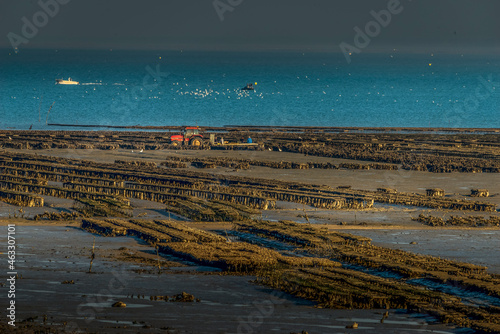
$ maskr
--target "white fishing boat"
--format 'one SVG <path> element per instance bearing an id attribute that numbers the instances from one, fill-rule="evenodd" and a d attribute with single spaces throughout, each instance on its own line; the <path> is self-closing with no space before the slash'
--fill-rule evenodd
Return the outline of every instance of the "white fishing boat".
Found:
<path id="1" fill-rule="evenodd" d="M 69 85 L 78 85 L 79 83 L 78 81 L 74 81 L 70 78 L 67 79 L 69 80 L 60 79 L 56 79 L 56 84 Z"/>

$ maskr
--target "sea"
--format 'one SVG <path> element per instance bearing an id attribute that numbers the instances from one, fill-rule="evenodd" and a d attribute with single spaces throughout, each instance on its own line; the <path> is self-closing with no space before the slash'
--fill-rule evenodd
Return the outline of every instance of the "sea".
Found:
<path id="1" fill-rule="evenodd" d="M 440 54 L 364 53 L 352 55 L 350 64 L 341 53 L 283 52 L 129 51 L 117 50 L 41 50 L 24 49 L 17 52 L 10 50 L 0 50 L 0 129 L 38 129 L 59 130 L 65 128 L 55 124 L 86 126 L 85 130 L 97 130 L 104 126 L 180 126 L 184 125 L 217 126 L 240 125 L 273 126 L 378 127 L 483 128 L 500 128 L 500 59 L 497 55 L 459 54 Z M 55 80 L 70 78 L 81 83 L 77 85 L 57 85 Z M 241 90 L 250 82 L 256 88 L 252 91 Z"/>

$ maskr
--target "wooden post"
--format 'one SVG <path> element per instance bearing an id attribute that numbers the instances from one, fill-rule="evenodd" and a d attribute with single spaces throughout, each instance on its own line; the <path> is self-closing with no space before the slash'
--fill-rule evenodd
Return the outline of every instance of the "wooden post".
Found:
<path id="1" fill-rule="evenodd" d="M 95 235 L 94 237 L 92 249 L 92 253 L 91 255 L 90 262 L 89 273 L 91 273 L 92 265 L 93 265 L 93 261 L 95 258 Z"/>
<path id="2" fill-rule="evenodd" d="M 158 273 L 159 274 L 161 274 L 161 266 L 159 256 L 159 249 L 158 245 L 155 245 L 157 256 Z"/>
<path id="3" fill-rule="evenodd" d="M 41 121 L 41 107 L 43 100 L 43 94 L 42 94 L 39 105 L 39 124 Z"/>
<path id="4" fill-rule="evenodd" d="M 307 215 L 307 213 L 305 207 L 305 203 L 303 206 L 304 215 L 306 220 L 307 220 L 308 224 L 311 224 Z"/>
<path id="5" fill-rule="evenodd" d="M 54 101 L 48 110 L 46 118 L 46 125 L 48 124 L 48 120 L 49 114 L 52 108 L 55 103 L 55 101 Z"/>

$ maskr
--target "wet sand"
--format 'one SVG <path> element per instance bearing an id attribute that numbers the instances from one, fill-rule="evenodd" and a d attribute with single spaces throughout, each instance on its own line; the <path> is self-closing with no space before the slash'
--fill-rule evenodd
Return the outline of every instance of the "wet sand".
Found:
<path id="1" fill-rule="evenodd" d="M 382 170 L 342 170 L 308 169 L 304 170 L 296 169 L 273 169 L 265 167 L 253 166 L 247 170 L 235 170 L 222 167 L 207 170 L 191 167 L 187 169 L 225 175 L 234 175 L 246 177 L 256 177 L 265 179 L 301 182 L 309 184 L 327 185 L 333 187 L 349 185 L 354 189 L 369 190 L 373 191 L 380 187 L 394 188 L 401 192 L 418 193 L 424 194 L 427 188 L 443 188 L 447 194 L 456 198 L 469 198 L 471 188 L 484 188 L 490 191 L 490 197 L 480 199 L 500 206 L 500 173 L 433 173 L 400 169 L 396 171 Z M 336 164 L 353 162 L 353 160 L 311 156 L 293 153 L 272 151 L 233 151 L 203 150 L 199 151 L 187 150 L 160 150 L 140 152 L 136 151 L 119 149 L 111 151 L 96 150 L 54 149 L 31 151 L 36 154 L 43 155 L 79 159 L 101 162 L 112 163 L 116 160 L 136 160 L 159 163 L 173 157 L 225 157 L 233 159 L 249 159 L 269 161 L 293 161 L 298 163 L 313 162 L 328 162 Z M 25 150 L 7 149 L 8 152 L 28 152 Z M 356 161 L 361 164 L 370 162 Z"/>
<path id="2" fill-rule="evenodd" d="M 17 281 L 18 320 L 35 318 L 34 322 L 47 324 L 63 330 L 79 329 L 84 332 L 117 333 L 285 333 L 307 331 L 311 333 L 345 333 L 353 330 L 345 328 L 354 322 L 359 324 L 358 332 L 375 333 L 467 333 L 472 331 L 434 323 L 431 318 L 390 309 L 390 317 L 381 323 L 383 310 L 337 310 L 316 308 L 312 302 L 251 283 L 255 277 L 220 274 L 218 269 L 196 266 L 165 255 L 162 274 L 156 273 L 154 248 L 137 239 L 126 237 L 108 238 L 96 236 L 97 257 L 93 265 L 93 274 L 88 274 L 90 250 L 94 236 L 78 228 L 78 223 L 24 221 L 13 217 L 22 215 L 18 207 L 0 201 L 0 243 L 5 244 L 6 224 L 15 222 L 18 235 L 18 271 L 23 277 Z M 325 210 L 305 205 L 278 201 L 275 210 L 265 210 L 254 218 L 277 220 L 285 219 L 325 226 L 329 228 L 371 238 L 375 245 L 487 266 L 490 273 L 500 274 L 500 262 L 497 258 L 500 242 L 500 228 L 439 228 L 425 226 L 411 219 L 423 214 L 446 218 L 455 215 L 499 216 L 498 212 L 480 212 L 434 209 L 375 203 L 373 208 L 358 210 Z M 220 167 L 213 169 L 200 169 L 189 166 L 187 170 L 213 174 L 298 182 L 335 187 L 349 185 L 354 189 L 374 191 L 380 187 L 394 188 L 402 192 L 423 194 L 427 188 L 443 188 L 449 199 L 476 200 L 468 196 L 472 188 L 487 188 L 492 196 L 479 199 L 500 206 L 500 173 L 434 173 L 411 170 L 281 169 L 253 166 L 245 170 Z M 114 163 L 117 159 L 160 163 L 172 157 L 222 157 L 268 161 L 320 162 L 337 164 L 354 161 L 274 151 L 158 150 L 140 152 L 136 150 L 58 149 L 28 150 L 6 149 L 4 151 L 89 160 L 102 163 Z M 188 220 L 168 213 L 162 203 L 131 199 L 133 218 Z M 22 208 L 25 219 L 44 212 L 70 212 L 74 201 L 43 195 L 44 207 Z M 149 296 L 174 295 L 185 291 L 202 300 L 198 303 L 174 303 L 150 300 Z M 195 226 L 208 230 L 230 229 L 230 223 L 210 222 Z M 142 254 L 144 258 L 124 258 L 122 247 L 135 254 Z M 117 300 L 128 304 L 124 309 L 110 307 Z M 75 284 L 60 284 L 67 280 L 74 280 Z M 1 286 L 0 293 L 4 296 L 6 287 Z"/>
<path id="3" fill-rule="evenodd" d="M 494 256 L 489 256 L 486 254 L 498 254 L 500 251 L 500 231 L 498 228 L 492 229 L 464 229 L 448 228 L 435 230 L 435 228 L 421 229 L 409 228 L 399 229 L 397 228 L 389 229 L 382 227 L 376 229 L 363 227 L 352 229 L 346 226 L 342 231 L 371 238 L 373 244 L 380 246 L 404 250 L 414 253 L 437 256 L 458 261 L 472 263 L 488 267 L 488 271 L 492 273 L 500 274 L 500 257 Z M 338 226 L 332 228 L 338 230 Z M 417 244 L 410 244 L 413 242 Z"/>
<path id="4" fill-rule="evenodd" d="M 207 333 L 285 333 L 307 331 L 311 333 L 346 333 L 346 327 L 354 322 L 360 324 L 356 332 L 376 333 L 456 333 L 453 327 L 434 323 L 432 318 L 417 314 L 408 314 L 404 311 L 389 310 L 389 317 L 383 323 L 379 322 L 386 310 L 336 310 L 315 308 L 314 303 L 284 293 L 251 283 L 254 277 L 246 276 L 220 275 L 216 270 L 196 266 L 164 269 L 159 276 L 154 267 L 109 258 L 109 254 L 116 253 L 122 247 L 139 252 L 151 251 L 152 247 L 129 237 L 108 238 L 95 236 L 96 254 L 91 274 L 87 273 L 93 236 L 77 227 L 54 224 L 27 224 L 19 223 L 16 227 L 18 251 L 18 272 L 22 279 L 18 279 L 16 296 L 17 316 L 19 320 L 34 318 L 34 322 L 42 324 L 46 315 L 46 324 L 58 329 L 105 333 Z M 198 303 L 177 303 L 150 300 L 150 296 L 179 294 L 183 291 L 190 293 L 202 301 Z M 127 304 L 127 308 L 114 308 L 110 306 L 118 300 Z M 0 287 L 0 293 L 4 294 L 7 287 Z M 2 221 L 2 237 L 6 227 Z M 72 280 L 75 284 L 60 284 Z"/>

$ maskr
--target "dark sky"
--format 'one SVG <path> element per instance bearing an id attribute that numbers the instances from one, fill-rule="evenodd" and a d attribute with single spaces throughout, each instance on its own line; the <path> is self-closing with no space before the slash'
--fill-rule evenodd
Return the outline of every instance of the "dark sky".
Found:
<path id="1" fill-rule="evenodd" d="M 73 0 L 59 7 L 59 13 L 49 18 L 47 24 L 41 26 L 35 36 L 26 39 L 28 43 L 19 45 L 19 49 L 28 48 L 168 49 L 237 50 L 285 49 L 331 51 L 339 51 L 339 44 L 343 42 L 354 45 L 355 30 L 356 25 L 364 30 L 367 23 L 374 19 L 369 12 L 383 10 L 396 0 L 216 0 L 223 4 L 233 3 L 240 4 L 225 12 L 222 22 L 211 0 Z M 401 13 L 392 15 L 390 23 L 374 36 L 365 51 L 382 52 L 397 49 L 403 51 L 493 52 L 500 53 L 500 0 L 400 0 Z M 41 9 L 38 0 L 0 0 L 0 47 L 11 48 L 7 35 L 11 32 L 22 37 L 23 16 L 33 23 L 33 18 Z M 40 0 L 45 3 L 57 0 Z"/>

